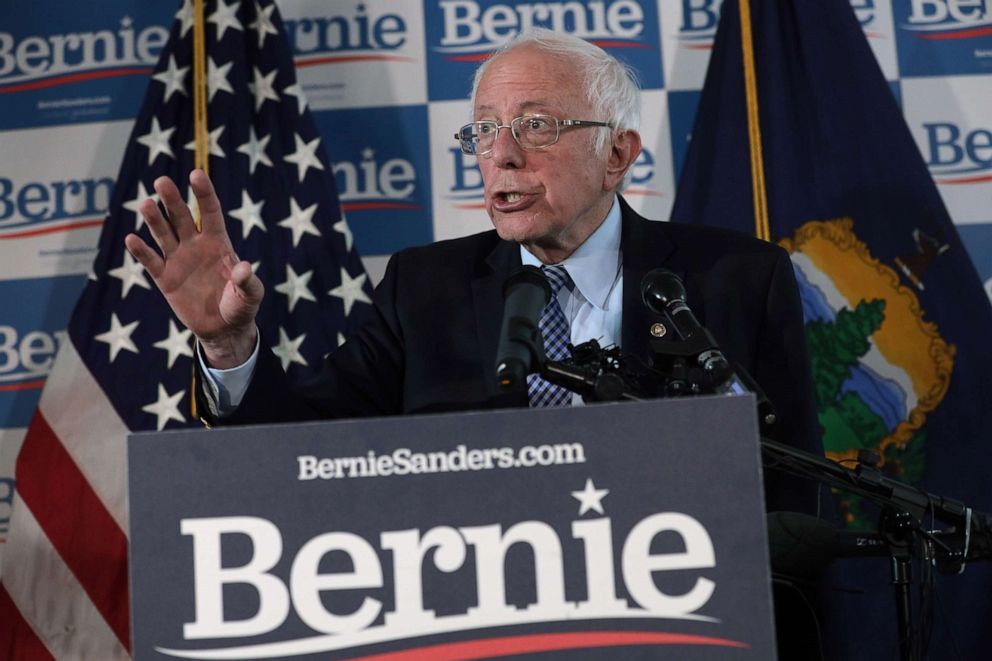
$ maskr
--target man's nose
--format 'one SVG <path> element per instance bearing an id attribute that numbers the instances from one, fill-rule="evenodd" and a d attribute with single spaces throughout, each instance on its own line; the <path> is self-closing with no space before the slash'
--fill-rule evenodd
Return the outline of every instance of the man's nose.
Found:
<path id="1" fill-rule="evenodd" d="M 512 129 L 508 126 L 500 129 L 494 142 L 492 151 L 490 155 L 498 167 L 505 168 L 518 168 L 522 166 L 525 156 L 523 150 L 514 138 L 512 134 Z"/>

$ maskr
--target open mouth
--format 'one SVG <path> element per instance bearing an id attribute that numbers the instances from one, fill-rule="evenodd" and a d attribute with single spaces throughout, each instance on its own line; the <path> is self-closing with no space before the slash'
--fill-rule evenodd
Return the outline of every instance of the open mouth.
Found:
<path id="1" fill-rule="evenodd" d="M 524 193 L 517 191 L 503 191 L 496 193 L 493 197 L 493 204 L 494 208 L 502 212 L 508 212 L 520 210 L 529 207 L 536 200 L 536 195 Z"/>

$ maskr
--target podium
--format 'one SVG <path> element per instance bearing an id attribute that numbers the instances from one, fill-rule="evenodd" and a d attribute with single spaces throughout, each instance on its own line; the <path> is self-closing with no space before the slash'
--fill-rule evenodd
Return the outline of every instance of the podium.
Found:
<path id="1" fill-rule="evenodd" d="M 136 659 L 463 659 L 491 657 L 593 659 L 774 659 L 775 655 L 760 457 L 754 398 L 749 395 L 590 405 L 564 409 L 516 410 L 136 434 L 129 437 L 130 555 L 133 654 Z"/>

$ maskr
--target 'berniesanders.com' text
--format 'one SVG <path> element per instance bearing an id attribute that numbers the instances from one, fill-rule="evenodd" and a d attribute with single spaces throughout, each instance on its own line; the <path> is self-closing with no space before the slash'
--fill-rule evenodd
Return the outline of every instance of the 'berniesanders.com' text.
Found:
<path id="1" fill-rule="evenodd" d="M 371 450 L 364 456 L 319 458 L 312 455 L 298 455 L 298 480 L 381 477 L 453 472 L 492 470 L 585 463 L 584 446 L 580 443 L 563 443 L 533 446 L 472 449 L 460 444 L 452 451 L 415 452 L 409 448 L 399 448 L 388 454 L 378 454 Z"/>

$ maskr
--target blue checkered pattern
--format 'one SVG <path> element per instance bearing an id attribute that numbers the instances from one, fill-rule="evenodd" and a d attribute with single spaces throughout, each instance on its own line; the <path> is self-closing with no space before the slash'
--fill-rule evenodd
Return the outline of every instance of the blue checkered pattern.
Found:
<path id="1" fill-rule="evenodd" d="M 547 360 L 562 361 L 571 356 L 568 346 L 570 339 L 570 327 L 558 301 L 557 296 L 562 287 L 570 286 L 571 280 L 563 265 L 542 266 L 542 272 L 553 289 L 551 299 L 544 309 L 538 325 L 542 333 Z M 548 382 L 536 374 L 528 375 L 529 404 L 531 408 L 565 406 L 570 404 L 572 392 L 565 388 Z"/>

